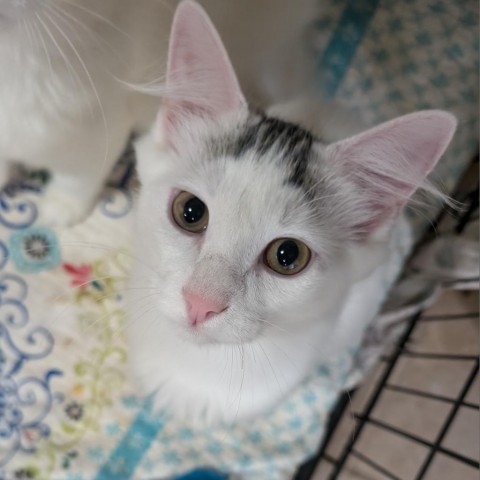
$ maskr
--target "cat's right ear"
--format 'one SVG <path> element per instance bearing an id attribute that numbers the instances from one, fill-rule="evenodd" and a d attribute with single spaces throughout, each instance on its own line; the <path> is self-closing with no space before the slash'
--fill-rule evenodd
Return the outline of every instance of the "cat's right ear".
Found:
<path id="1" fill-rule="evenodd" d="M 246 108 L 247 105 L 228 55 L 218 33 L 203 8 L 192 0 L 185 0 L 178 6 L 174 18 L 170 38 L 166 80 L 167 100 L 158 115 L 155 134 L 157 140 L 162 143 L 174 143 L 176 132 L 185 119 L 194 116 L 217 118 L 227 113 Z"/>

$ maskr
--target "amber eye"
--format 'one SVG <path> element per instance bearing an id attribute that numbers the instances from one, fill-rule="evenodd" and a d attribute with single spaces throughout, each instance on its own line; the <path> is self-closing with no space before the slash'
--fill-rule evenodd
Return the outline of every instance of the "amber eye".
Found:
<path id="1" fill-rule="evenodd" d="M 303 270 L 308 264 L 311 257 L 311 253 L 308 247 L 302 242 L 298 240 L 287 238 L 283 238 L 272 241 L 265 251 L 264 261 L 267 266 L 276 272 L 283 275 L 291 275 L 296 274 Z"/>
<path id="2" fill-rule="evenodd" d="M 181 191 L 174 200 L 172 206 L 172 215 L 174 220 L 179 227 L 187 231 L 194 233 L 201 233 L 207 228 L 209 216 L 207 207 L 197 196 L 185 191 Z"/>

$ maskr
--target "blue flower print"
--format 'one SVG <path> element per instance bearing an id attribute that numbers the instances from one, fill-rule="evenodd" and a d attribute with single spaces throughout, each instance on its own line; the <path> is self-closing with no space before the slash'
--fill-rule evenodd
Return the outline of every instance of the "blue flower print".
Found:
<path id="1" fill-rule="evenodd" d="M 14 232 L 10 237 L 8 242 L 11 258 L 17 270 L 23 273 L 35 273 L 44 270 L 52 269 L 59 265 L 61 261 L 60 251 L 57 238 L 54 232 L 46 227 L 37 226 Z"/>

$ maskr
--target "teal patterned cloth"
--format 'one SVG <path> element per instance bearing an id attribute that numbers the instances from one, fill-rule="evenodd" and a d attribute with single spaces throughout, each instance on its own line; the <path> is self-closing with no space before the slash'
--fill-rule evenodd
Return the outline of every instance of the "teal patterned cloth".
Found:
<path id="1" fill-rule="evenodd" d="M 127 270 L 132 197 L 126 188 L 130 167 L 127 161 L 115 176 L 117 187 L 109 191 L 86 223 L 59 233 L 36 223 L 36 205 L 40 188 L 30 183 L 19 186 L 16 197 L 4 191 L 0 195 L 0 479 L 70 480 L 223 479 L 234 471 L 247 479 L 280 480 L 290 478 L 297 465 L 312 454 L 320 442 L 328 414 L 347 378 L 356 344 L 339 364 L 322 365 L 275 410 L 234 430 L 223 428 L 199 432 L 171 420 L 168 413 L 153 415 L 150 400 L 138 397 L 126 367 L 128 357 L 123 336 L 123 295 Z M 450 192 L 478 146 L 478 44 L 477 7 L 475 1 L 407 0 L 321 0 L 322 16 L 315 23 L 311 40 L 318 69 L 320 91 L 326 98 L 334 98 L 360 114 L 371 125 L 420 108 L 444 108 L 456 114 L 460 121 L 458 133 L 436 173 Z M 422 216 L 412 217 L 419 236 L 426 225 Z"/>

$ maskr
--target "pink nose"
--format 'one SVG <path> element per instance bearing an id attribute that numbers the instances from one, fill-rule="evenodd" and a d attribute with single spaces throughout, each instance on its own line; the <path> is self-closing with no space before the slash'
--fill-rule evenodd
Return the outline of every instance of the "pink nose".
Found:
<path id="1" fill-rule="evenodd" d="M 227 309 L 227 305 L 219 301 L 205 298 L 197 294 L 188 291 L 184 291 L 183 294 L 187 304 L 188 314 L 191 324 L 194 325 L 201 323 L 207 320 L 212 316 L 220 313 Z"/>

